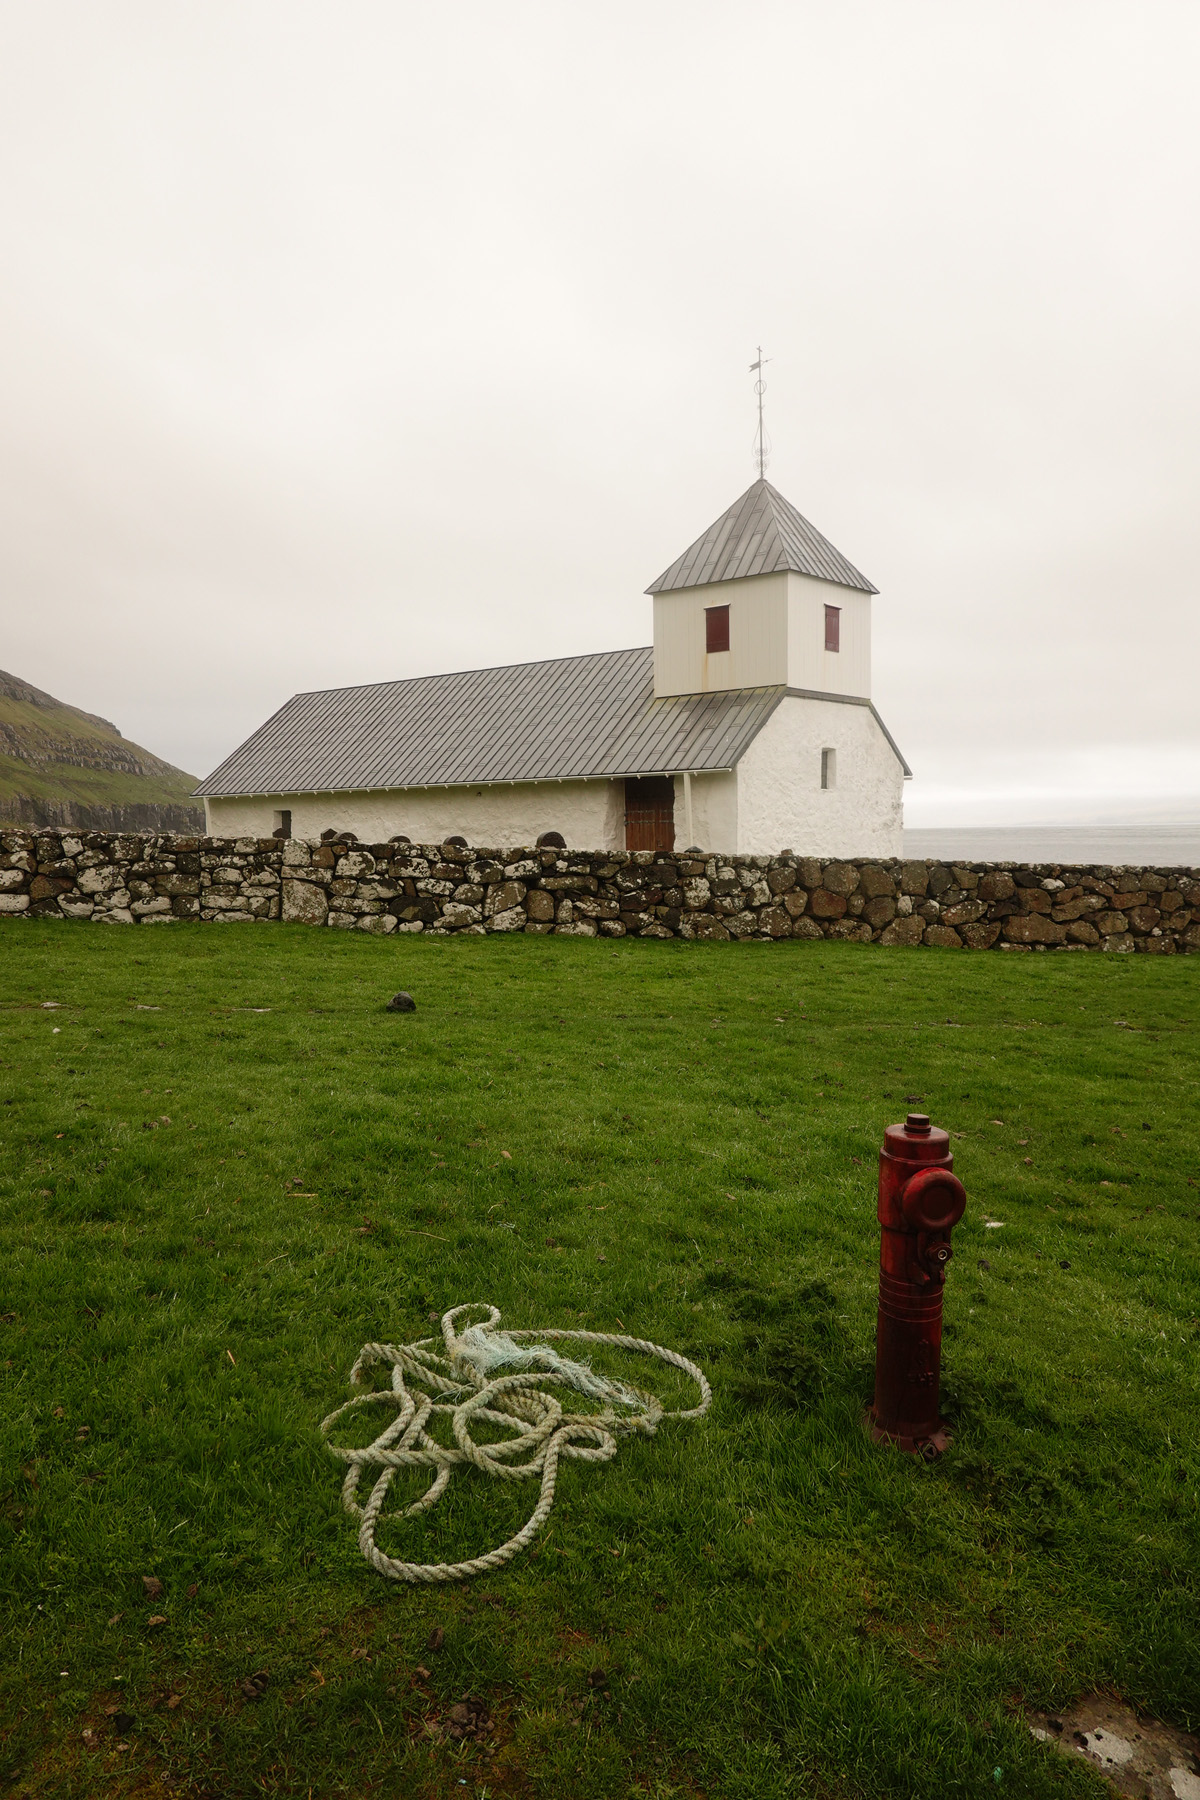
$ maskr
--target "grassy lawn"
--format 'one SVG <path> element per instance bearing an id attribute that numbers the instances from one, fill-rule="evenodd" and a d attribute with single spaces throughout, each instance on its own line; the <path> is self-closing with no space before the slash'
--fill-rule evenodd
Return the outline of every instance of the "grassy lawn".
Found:
<path id="1" fill-rule="evenodd" d="M 1197 1393 L 1200 1356 L 1197 959 L 888 951 L 831 943 L 716 945 L 511 937 L 389 941 L 304 927 L 121 929 L 35 923 L 0 927 L 0 1377 L 3 1381 L 0 1781 L 14 1794 L 545 1796 L 549 1800 L 1102 1794 L 1098 1778 L 1032 1741 L 1019 1714 L 1108 1684 L 1139 1707 L 1194 1729 L 1200 1709 Z M 628 1329 L 700 1361 L 716 1389 L 709 1418 L 624 1443 L 611 1464 L 563 1464 L 550 1527 L 509 1569 L 458 1588 L 416 1589 L 382 1581 L 363 1561 L 316 1423 L 340 1401 L 359 1345 L 430 1334 L 430 1314 L 462 1300 L 492 1300 L 510 1325 Z M 911 1095 L 950 1131 L 969 1202 L 947 1288 L 943 1391 L 956 1442 L 932 1468 L 871 1445 L 860 1420 L 871 1388 L 877 1248 L 874 1188 L 878 1142 Z M 437 1514 L 381 1536 L 393 1553 L 449 1561 L 499 1544 L 531 1511 L 537 1490 L 458 1475 Z M 437 1742 L 428 1732 L 466 1694 L 488 1705 L 491 1744 Z M 627 1358 L 677 1404 L 690 1390 Z M 397 986 L 416 994 L 415 1015 L 382 1010 Z M 261 1669 L 270 1682 L 256 1701 L 239 1684 Z"/>

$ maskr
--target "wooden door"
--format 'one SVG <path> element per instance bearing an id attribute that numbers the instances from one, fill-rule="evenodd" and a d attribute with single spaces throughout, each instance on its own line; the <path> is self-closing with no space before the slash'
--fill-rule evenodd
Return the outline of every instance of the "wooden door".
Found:
<path id="1" fill-rule="evenodd" d="M 671 851 L 674 847 L 674 780 L 670 777 L 645 777 L 625 779 L 625 805 L 626 849 L 632 851 Z"/>

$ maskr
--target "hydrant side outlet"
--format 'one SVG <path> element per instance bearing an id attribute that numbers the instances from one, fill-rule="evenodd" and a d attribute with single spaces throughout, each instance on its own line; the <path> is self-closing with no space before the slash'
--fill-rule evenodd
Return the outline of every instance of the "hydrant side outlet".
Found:
<path id="1" fill-rule="evenodd" d="M 878 1216 L 881 1230 L 875 1397 L 869 1415 L 874 1441 L 888 1441 L 908 1452 L 933 1458 L 945 1448 L 949 1434 L 939 1415 L 940 1364 L 943 1286 L 951 1254 L 950 1233 L 965 1212 L 966 1192 L 953 1171 L 948 1132 L 933 1126 L 925 1115 L 911 1113 L 903 1125 L 888 1126 L 880 1157 Z"/>

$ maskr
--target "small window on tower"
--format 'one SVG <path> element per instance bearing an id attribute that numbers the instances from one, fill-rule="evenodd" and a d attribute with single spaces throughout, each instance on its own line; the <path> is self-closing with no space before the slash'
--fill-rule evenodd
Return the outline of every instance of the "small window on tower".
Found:
<path id="1" fill-rule="evenodd" d="M 710 654 L 728 651 L 730 646 L 729 629 L 729 605 L 723 605 L 705 608 L 706 632 L 706 652 Z"/>
<path id="2" fill-rule="evenodd" d="M 292 816 L 290 808 L 274 811 L 274 819 L 273 836 L 290 839 L 292 834 Z"/>
<path id="3" fill-rule="evenodd" d="M 821 751 L 821 788 L 827 791 L 836 787 L 836 749 L 826 748 Z"/>
<path id="4" fill-rule="evenodd" d="M 824 609 L 825 629 L 825 651 L 830 652 L 840 652 L 840 608 L 832 605 L 825 605 Z"/>

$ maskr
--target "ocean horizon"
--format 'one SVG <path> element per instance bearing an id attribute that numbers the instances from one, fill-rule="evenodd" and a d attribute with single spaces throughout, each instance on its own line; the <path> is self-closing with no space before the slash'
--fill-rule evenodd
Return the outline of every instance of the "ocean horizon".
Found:
<path id="1" fill-rule="evenodd" d="M 951 827 L 905 829 L 903 836 L 904 856 L 948 861 L 1049 863 L 1119 867 L 1180 868 L 1200 872 L 1200 821 L 1172 826 L 1149 821 L 1144 824 L 1112 824 Z"/>

